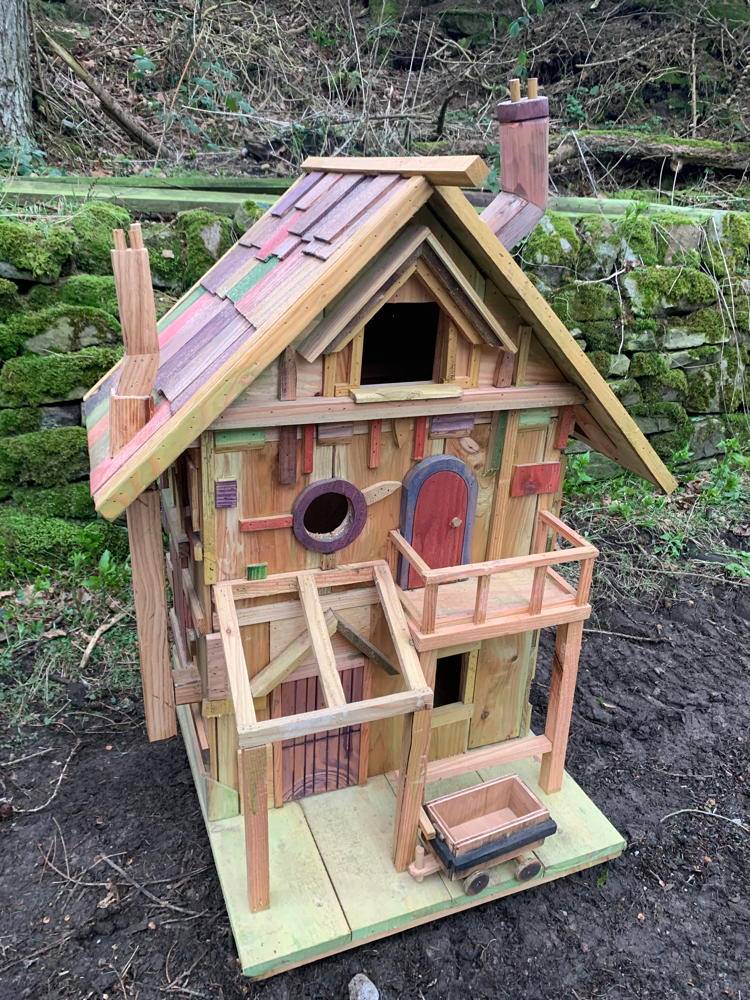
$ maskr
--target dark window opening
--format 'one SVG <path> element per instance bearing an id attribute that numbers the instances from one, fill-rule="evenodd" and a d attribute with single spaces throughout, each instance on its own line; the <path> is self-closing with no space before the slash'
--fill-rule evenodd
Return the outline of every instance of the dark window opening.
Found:
<path id="1" fill-rule="evenodd" d="M 330 492 L 322 494 L 311 501 L 304 514 L 303 522 L 306 529 L 312 534 L 320 535 L 333 533 L 342 527 L 348 518 L 350 510 L 350 504 L 347 497 L 337 492 Z"/>
<path id="2" fill-rule="evenodd" d="M 433 707 L 437 708 L 444 705 L 453 704 L 461 701 L 461 687 L 463 660 L 463 654 L 455 654 L 437 659 L 436 670 Z"/>
<path id="3" fill-rule="evenodd" d="M 392 383 L 432 381 L 438 332 L 439 308 L 436 303 L 397 303 L 384 305 L 365 326 L 361 375 L 361 385 Z"/>

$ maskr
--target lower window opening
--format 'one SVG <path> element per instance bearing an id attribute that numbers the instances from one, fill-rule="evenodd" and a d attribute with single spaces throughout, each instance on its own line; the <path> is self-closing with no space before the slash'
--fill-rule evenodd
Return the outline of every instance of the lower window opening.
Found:
<path id="1" fill-rule="evenodd" d="M 433 707 L 436 708 L 461 701 L 461 686 L 463 662 L 463 654 L 452 654 L 438 659 L 436 663 L 436 669 Z"/>

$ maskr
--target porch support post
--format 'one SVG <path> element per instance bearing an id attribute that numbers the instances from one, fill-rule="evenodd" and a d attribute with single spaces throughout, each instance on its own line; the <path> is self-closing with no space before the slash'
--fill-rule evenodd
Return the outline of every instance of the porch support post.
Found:
<path id="1" fill-rule="evenodd" d="M 266 781 L 267 765 L 267 750 L 265 745 L 257 748 L 238 750 L 238 758 L 241 804 L 244 820 L 247 883 L 248 900 L 251 912 L 268 909 L 270 901 L 268 810 Z"/>
<path id="2" fill-rule="evenodd" d="M 419 817 L 423 801 L 431 728 L 432 709 L 423 709 L 404 717 L 401 759 L 397 792 L 396 812 L 394 826 L 394 865 L 397 871 L 404 871 L 413 860 L 415 854 Z M 434 687 L 436 651 L 429 651 L 420 655 L 422 671 L 429 686 Z"/>
<path id="3" fill-rule="evenodd" d="M 152 489 L 141 494 L 127 509 L 127 524 L 131 559 L 132 579 L 139 646 L 140 667 L 147 734 L 150 741 L 162 740 L 176 735 L 176 719 L 174 689 L 169 659 L 165 586 L 165 564 L 163 548 L 159 493 Z"/>
<path id="4" fill-rule="evenodd" d="M 583 621 L 557 625 L 555 652 L 554 653 L 545 730 L 545 735 L 552 745 L 550 751 L 542 756 L 539 784 L 546 793 L 560 791 L 562 784 L 582 639 Z"/>

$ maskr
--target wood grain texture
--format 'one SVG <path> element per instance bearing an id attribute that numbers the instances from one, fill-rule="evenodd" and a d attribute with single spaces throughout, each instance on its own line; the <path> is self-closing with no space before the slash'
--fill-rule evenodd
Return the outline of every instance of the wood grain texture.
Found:
<path id="1" fill-rule="evenodd" d="M 302 168 L 305 172 L 330 171 L 365 174 L 395 173 L 407 177 L 422 176 L 432 184 L 453 185 L 460 187 L 470 187 L 481 186 L 489 173 L 489 169 L 480 156 L 464 156 L 382 157 L 309 157 L 302 163 Z"/>
<path id="2" fill-rule="evenodd" d="M 556 462 L 518 464 L 514 467 L 511 481 L 510 496 L 517 497 L 555 493 L 559 488 L 561 481 L 561 464 Z"/>
<path id="3" fill-rule="evenodd" d="M 247 882 L 247 897 L 250 911 L 254 913 L 270 907 L 269 839 L 266 779 L 266 748 L 238 750 L 238 769 L 240 777 L 240 792 L 245 834 L 245 866 Z"/>
<path id="4" fill-rule="evenodd" d="M 545 734 L 552 748 L 543 756 L 539 780 L 540 785 L 546 793 L 556 792 L 562 787 L 565 759 L 570 728 L 583 629 L 582 621 L 558 626 L 549 692 Z"/>

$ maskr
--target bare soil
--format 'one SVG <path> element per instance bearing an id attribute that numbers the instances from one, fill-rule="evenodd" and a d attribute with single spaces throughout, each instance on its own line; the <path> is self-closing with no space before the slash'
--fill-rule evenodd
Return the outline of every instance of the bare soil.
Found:
<path id="1" fill-rule="evenodd" d="M 688 574 L 668 598 L 610 602 L 602 591 L 586 633 L 568 769 L 628 839 L 628 852 L 614 862 L 256 984 L 242 979 L 185 754 L 180 741 L 148 745 L 136 703 L 87 704 L 4 741 L 2 778 L 15 809 L 0 825 L 0 998 L 133 998 L 180 997 L 339 998 L 356 972 L 366 971 L 385 998 L 660 998 L 740 998 L 747 995 L 749 931 L 748 733 L 750 726 L 750 659 L 747 652 L 750 593 L 748 585 L 719 586 Z M 535 722 L 546 697 L 546 671 L 541 666 L 534 694 Z M 8 760 L 49 751 L 9 765 Z M 551 650 L 545 636 L 543 663 Z"/>

